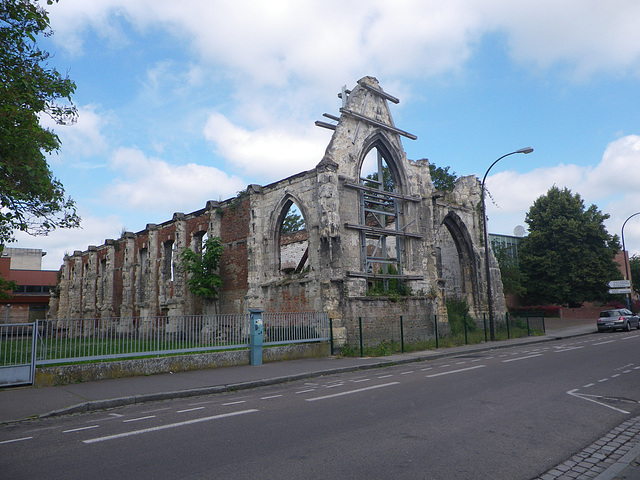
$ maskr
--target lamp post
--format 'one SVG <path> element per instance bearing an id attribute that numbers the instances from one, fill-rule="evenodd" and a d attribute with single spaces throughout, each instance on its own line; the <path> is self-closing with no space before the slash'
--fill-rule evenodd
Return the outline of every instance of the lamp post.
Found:
<path id="1" fill-rule="evenodd" d="M 621 233 L 623 250 L 623 254 L 625 262 L 625 269 L 627 277 L 627 280 L 630 280 L 630 274 L 628 258 L 625 247 L 624 234 L 624 228 L 627 222 L 636 215 L 640 215 L 640 212 L 637 212 L 628 217 L 625 221 L 622 226 Z M 631 292 L 627 296 L 627 306 L 630 310 L 630 302 Z M 632 287 L 630 282 L 629 289 L 633 288 Z"/>
<path id="2" fill-rule="evenodd" d="M 495 341 L 495 330 L 493 314 L 491 283 L 489 259 L 489 248 L 487 221 L 485 198 L 485 181 L 488 174 L 492 167 L 500 160 L 508 156 L 521 153 L 526 154 L 533 152 L 533 148 L 529 147 L 525 147 L 515 151 L 511 152 L 500 157 L 492 163 L 485 173 L 482 182 L 481 193 L 483 220 L 483 228 L 485 248 L 485 261 L 488 302 L 490 337 L 491 341 Z"/>

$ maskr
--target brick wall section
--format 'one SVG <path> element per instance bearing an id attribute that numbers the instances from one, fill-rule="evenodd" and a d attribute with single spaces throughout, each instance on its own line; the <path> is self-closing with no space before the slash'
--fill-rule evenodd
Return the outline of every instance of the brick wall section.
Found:
<path id="1" fill-rule="evenodd" d="M 250 208 L 251 202 L 248 193 L 226 203 L 223 208 L 220 223 L 220 236 L 224 249 L 221 259 L 220 274 L 223 279 L 219 303 L 221 312 L 230 313 L 244 313 L 242 305 L 248 288 L 248 260 L 247 239 L 249 234 L 250 214 Z"/>

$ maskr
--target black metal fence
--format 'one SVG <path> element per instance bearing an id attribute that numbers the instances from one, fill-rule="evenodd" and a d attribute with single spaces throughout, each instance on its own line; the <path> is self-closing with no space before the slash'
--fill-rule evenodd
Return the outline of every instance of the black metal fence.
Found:
<path id="1" fill-rule="evenodd" d="M 371 316 L 362 316 L 347 323 L 347 343 L 335 348 L 332 337 L 332 353 L 348 356 L 383 356 L 392 354 L 487 342 L 492 340 L 488 316 L 484 315 L 478 319 L 467 315 L 444 322 L 439 321 L 438 315 L 431 316 L 401 316 L 383 319 Z M 494 340 L 501 340 L 520 337 L 542 335 L 546 333 L 544 314 L 533 313 L 518 316 L 506 315 L 500 318 L 494 318 Z"/>

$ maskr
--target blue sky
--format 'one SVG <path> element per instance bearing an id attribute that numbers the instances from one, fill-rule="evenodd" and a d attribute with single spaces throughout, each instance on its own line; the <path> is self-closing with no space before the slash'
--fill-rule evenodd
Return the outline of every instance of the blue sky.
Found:
<path id="1" fill-rule="evenodd" d="M 338 114 L 340 86 L 352 88 L 361 76 L 376 76 L 384 89 L 402 101 L 390 107 L 397 127 L 419 136 L 417 141 L 402 139 L 409 159 L 425 158 L 458 174 L 483 176 L 490 164 L 501 155 L 531 145 L 533 154 L 506 157 L 491 170 L 487 183 L 494 201 L 489 207 L 489 231 L 510 234 L 520 225 L 533 201 L 554 185 L 567 188 L 612 217 L 605 223 L 610 232 L 620 235 L 623 220 L 640 210 L 640 4 L 635 0 L 540 0 L 536 2 L 505 0 L 465 0 L 271 1 L 62 0 L 49 8 L 54 35 L 40 42 L 53 56 L 50 63 L 78 84 L 74 100 L 81 114 L 75 126 L 54 128 L 63 142 L 60 154 L 50 157 L 51 168 L 77 203 L 84 224 L 81 230 L 57 231 L 44 238 L 20 235 L 14 246 L 45 249 L 44 268 L 59 269 L 64 254 L 119 237 L 122 230 L 140 231 L 148 224 L 170 220 L 174 212 L 190 212 L 202 208 L 208 200 L 227 199 L 250 183 L 266 184 L 314 167 L 321 159 L 332 132 L 313 125 L 325 113 Z M 625 226 L 625 243 L 630 253 L 640 253 L 640 215 Z"/>

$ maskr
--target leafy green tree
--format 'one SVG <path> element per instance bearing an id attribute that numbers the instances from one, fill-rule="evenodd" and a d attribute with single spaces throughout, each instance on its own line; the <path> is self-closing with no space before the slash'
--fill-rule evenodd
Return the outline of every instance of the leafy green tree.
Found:
<path id="1" fill-rule="evenodd" d="M 526 282 L 526 277 L 520 268 L 517 259 L 512 255 L 506 247 L 497 244 L 493 244 L 492 249 L 499 265 L 500 273 L 503 286 L 503 292 L 506 294 L 511 294 L 520 296 L 524 296 L 526 293 L 526 289 L 524 285 Z"/>
<path id="2" fill-rule="evenodd" d="M 188 248 L 184 249 L 181 255 L 181 264 L 189 276 L 187 283 L 192 293 L 203 298 L 212 299 L 217 297 L 219 290 L 222 285 L 222 279 L 218 272 L 220 265 L 220 261 L 224 247 L 219 237 L 211 237 L 204 242 L 201 253 L 199 254 Z"/>
<path id="3" fill-rule="evenodd" d="M 629 258 L 629 266 L 630 274 L 632 281 L 633 290 L 638 294 L 640 294 L 640 255 L 634 255 Z"/>
<path id="4" fill-rule="evenodd" d="M 70 98 L 76 87 L 72 81 L 48 65 L 49 54 L 38 47 L 36 41 L 39 35 L 52 35 L 47 12 L 34 0 L 0 0 L 0 244 L 13 240 L 15 231 L 23 231 L 33 235 L 46 234 L 55 229 L 78 227 L 80 219 L 77 215 L 75 204 L 70 198 L 66 198 L 62 184 L 53 177 L 45 156 L 59 150 L 61 144 L 58 135 L 40 124 L 40 115 L 47 114 L 58 124 L 63 125 L 75 122 L 77 111 Z"/>
<path id="5" fill-rule="evenodd" d="M 520 267 L 526 274 L 526 300 L 532 304 L 540 304 L 577 305 L 583 302 L 603 300 L 607 298 L 607 281 L 621 278 L 619 265 L 615 262 L 615 255 L 621 249 L 617 235 L 609 235 L 603 223 L 610 216 L 600 212 L 594 204 L 586 209 L 581 197 L 566 188 L 562 190 L 555 186 L 544 195 L 538 198 L 530 208 L 525 220 L 529 227 L 529 235 L 522 239 L 518 253 Z"/>
<path id="6" fill-rule="evenodd" d="M 384 162 L 382 169 L 382 174 L 383 178 L 382 183 L 382 188 L 384 191 L 393 192 L 395 189 L 395 185 L 394 180 L 388 165 Z M 378 171 L 367 175 L 366 179 L 378 181 Z M 371 188 L 380 188 L 377 183 L 369 182 L 365 182 L 365 185 Z"/>
<path id="7" fill-rule="evenodd" d="M 455 172 L 449 173 L 450 168 L 449 166 L 442 168 L 443 167 L 438 167 L 433 163 L 429 163 L 430 176 L 434 186 L 438 190 L 453 191 L 457 177 Z"/>
<path id="8" fill-rule="evenodd" d="M 305 229 L 305 223 L 303 218 L 297 211 L 292 208 L 290 208 L 285 217 L 282 224 L 281 233 L 291 233 L 299 231 Z"/>

